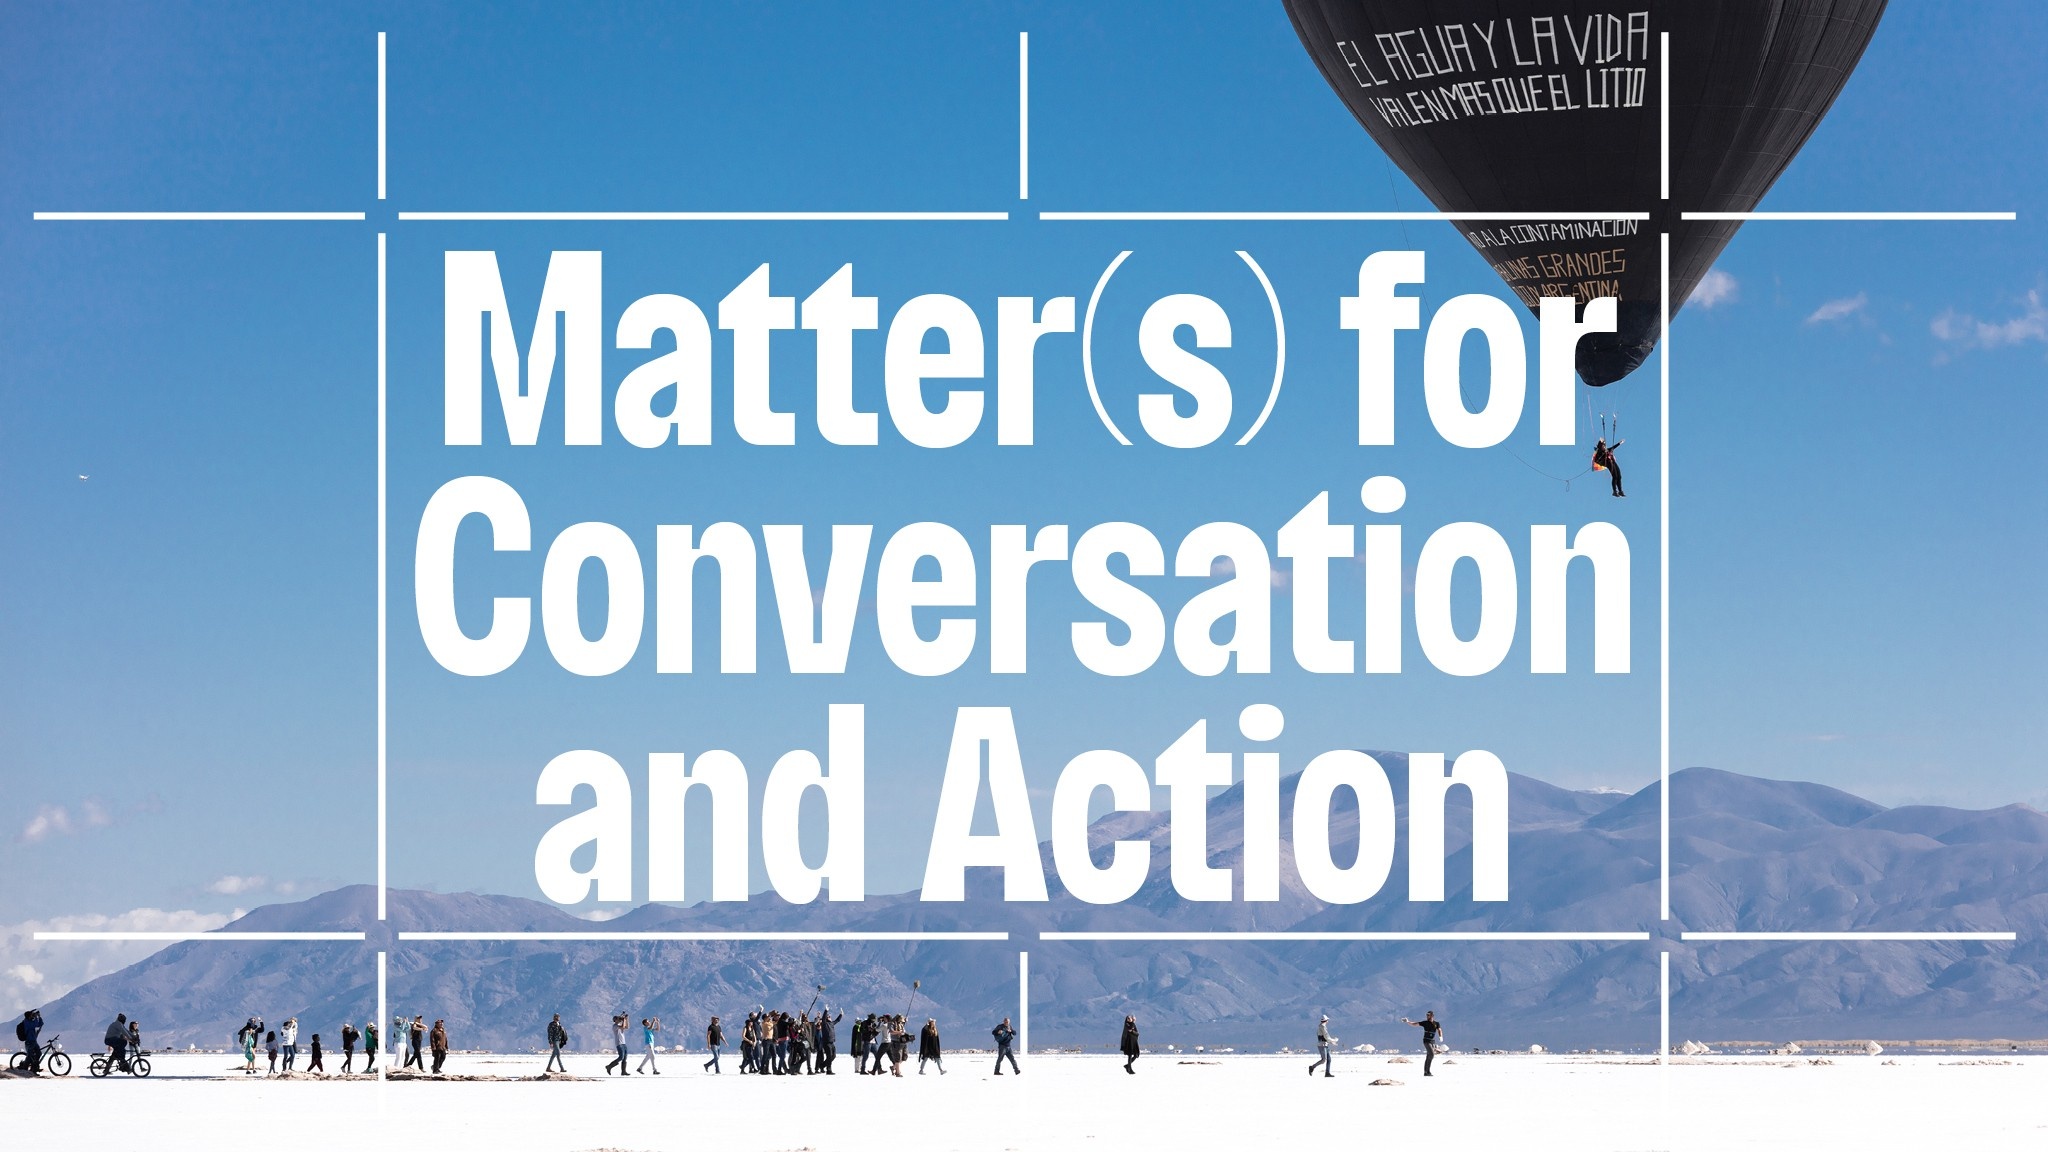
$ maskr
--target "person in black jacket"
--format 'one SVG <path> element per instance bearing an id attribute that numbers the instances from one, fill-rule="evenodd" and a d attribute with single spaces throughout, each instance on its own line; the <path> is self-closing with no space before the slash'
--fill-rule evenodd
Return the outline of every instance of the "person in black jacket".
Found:
<path id="1" fill-rule="evenodd" d="M 928 1060 L 937 1067 L 943 1076 L 946 1072 L 942 1063 L 942 1045 L 935 1018 L 929 1018 L 921 1031 L 919 1039 L 919 1076 L 926 1072 L 924 1066 Z"/>
<path id="2" fill-rule="evenodd" d="M 103 1042 L 111 1051 L 114 1061 L 123 1073 L 130 1070 L 127 1057 L 128 1037 L 127 1017 L 121 1012 L 109 1026 L 103 1038 Z"/>
<path id="3" fill-rule="evenodd" d="M 1596 470 L 1605 470 L 1609 473 L 1611 482 L 1611 494 L 1615 497 L 1625 496 L 1622 485 L 1622 476 L 1620 467 L 1614 453 L 1626 441 L 1618 440 L 1610 447 L 1603 438 L 1597 440 L 1592 459 L 1592 467 Z"/>
<path id="4" fill-rule="evenodd" d="M 550 1048 L 550 1058 L 543 1072 L 561 1071 L 566 1075 L 566 1065 L 562 1055 L 562 1049 L 568 1044 L 568 1036 L 557 1012 L 546 1027 L 546 1038 Z"/>
<path id="5" fill-rule="evenodd" d="M 821 1071 L 828 1075 L 833 1075 L 833 1064 L 836 1059 L 836 1024 L 843 1019 L 843 1011 L 835 1016 L 828 1007 L 817 1017 L 818 1051 Z"/>
<path id="6" fill-rule="evenodd" d="M 1003 1074 L 1002 1070 L 1003 1060 L 1008 1059 L 1013 1072 L 1021 1075 L 1012 1047 L 1016 1036 L 1016 1030 L 1012 1027 L 1010 1018 L 1005 1017 L 997 1027 L 992 1030 L 992 1035 L 997 1044 L 995 1075 L 999 1076 Z"/>
<path id="7" fill-rule="evenodd" d="M 17 1025 L 17 1037 L 24 1042 L 27 1066 L 32 1075 L 40 1073 L 42 1055 L 39 1039 L 43 1024 L 40 1010 L 30 1009 L 24 1013 L 23 1018 Z"/>
<path id="8" fill-rule="evenodd" d="M 342 1073 L 347 1074 L 352 1072 L 352 1064 L 355 1052 L 355 1047 L 361 1035 L 352 1022 L 345 1022 L 340 1034 L 344 1049 L 344 1061 L 341 1069 Z"/>
<path id="9" fill-rule="evenodd" d="M 1139 1042 L 1139 1030 L 1133 1015 L 1126 1015 L 1120 1041 L 1120 1050 L 1126 1058 L 1124 1069 L 1128 1074 L 1134 1074 L 1133 1065 L 1141 1053 Z"/>
<path id="10" fill-rule="evenodd" d="M 317 1033 L 311 1035 L 310 1048 L 310 1059 L 306 1069 L 309 1072 L 324 1072 L 322 1061 L 322 1046 L 320 1037 Z"/>

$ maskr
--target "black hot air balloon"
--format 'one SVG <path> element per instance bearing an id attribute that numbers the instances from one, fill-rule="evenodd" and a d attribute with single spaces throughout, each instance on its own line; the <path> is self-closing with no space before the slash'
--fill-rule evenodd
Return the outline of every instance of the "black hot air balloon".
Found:
<path id="1" fill-rule="evenodd" d="M 1659 327 L 1659 234 L 1669 232 L 1673 310 L 1687 298 L 1740 225 L 1735 221 L 1682 221 L 1679 213 L 1751 211 L 1818 125 L 1862 55 L 1886 5 L 1881 0 L 1284 0 L 1299 37 L 1321 72 L 1380 146 L 1443 212 L 1649 212 L 1649 221 L 1459 221 L 1469 241 L 1532 310 L 1542 296 L 1618 297 L 1618 332 L 1580 341 L 1577 369 L 1588 385 L 1607 385 L 1637 368 L 1655 346 Z M 1670 199 L 1661 199 L 1660 33 L 1670 33 Z"/>

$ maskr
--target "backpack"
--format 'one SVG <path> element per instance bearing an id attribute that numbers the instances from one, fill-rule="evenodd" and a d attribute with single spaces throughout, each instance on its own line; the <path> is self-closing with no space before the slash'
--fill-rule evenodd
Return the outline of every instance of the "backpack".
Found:
<path id="1" fill-rule="evenodd" d="M 27 1038 L 26 1019 L 16 1022 L 15 1031 L 15 1035 L 17 1040 L 25 1043 Z"/>

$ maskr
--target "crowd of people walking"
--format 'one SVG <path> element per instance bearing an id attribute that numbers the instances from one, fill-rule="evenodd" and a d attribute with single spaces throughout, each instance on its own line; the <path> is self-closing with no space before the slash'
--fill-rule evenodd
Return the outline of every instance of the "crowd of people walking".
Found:
<path id="1" fill-rule="evenodd" d="M 747 1014 L 738 1032 L 739 1075 L 835 1075 L 844 1011 L 818 1010 L 815 998 L 811 1006 L 796 1014 L 759 1007 Z M 252 1015 L 234 1034 L 245 1074 L 325 1073 L 322 1037 L 311 1033 L 305 1066 L 298 1065 L 300 1024 L 295 1016 L 269 1030 L 261 1015 Z M 847 1032 L 856 1075 L 901 1077 L 911 1051 L 909 1013 L 857 1017 Z M 400 1067 L 440 1076 L 450 1050 L 445 1021 L 398 1015 L 391 1020 L 392 1056 L 402 1056 Z M 631 1068 L 629 1046 L 635 1027 L 628 1013 L 618 1012 L 610 1018 L 611 1061 L 604 1065 L 604 1075 L 661 1074 L 657 1053 L 673 1050 L 660 1043 L 666 1031 L 659 1016 L 642 1017 L 637 1026 L 642 1058 Z M 342 1074 L 352 1074 L 359 1045 L 365 1060 L 359 1074 L 375 1074 L 381 1039 L 376 1020 L 367 1020 L 359 1030 L 351 1020 L 341 1025 Z M 144 1054 L 139 1023 L 120 1012 L 103 1033 L 109 1067 L 129 1072 L 131 1059 Z M 43 1019 L 40 1010 L 30 1009 L 16 1025 L 16 1039 L 24 1044 L 25 1066 L 34 1075 L 44 1071 Z M 945 1076 L 943 1043 L 936 1017 L 929 1017 L 916 1034 L 917 1072 L 924 1076 L 929 1066 Z M 994 1075 L 1021 1074 L 1014 1048 L 1019 1034 L 1007 1016 L 990 1031 L 995 1047 Z M 558 1012 L 546 1024 L 547 1073 L 570 1074 L 564 1053 L 571 1049 L 571 1035 Z M 720 1074 L 728 1036 L 721 1017 L 713 1014 L 704 1030 L 704 1073 Z M 1433 1076 L 1433 1057 L 1448 1050 L 1441 1025 L 1431 1010 L 1419 1021 L 1401 1020 L 1422 1030 L 1425 1076 Z M 1330 1017 L 1321 1015 L 1316 1031 L 1317 1058 L 1309 1067 L 1309 1075 L 1333 1076 L 1336 1039 L 1330 1032 Z M 1125 1015 L 1117 1046 L 1126 1073 L 1132 1075 L 1143 1052 L 1136 1015 Z M 266 1068 L 258 1068 L 259 1047 L 267 1059 Z"/>

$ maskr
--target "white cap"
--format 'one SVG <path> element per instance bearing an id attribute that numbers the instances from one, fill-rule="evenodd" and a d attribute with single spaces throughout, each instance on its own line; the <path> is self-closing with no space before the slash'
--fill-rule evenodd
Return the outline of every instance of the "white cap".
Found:
<path id="1" fill-rule="evenodd" d="M 1320 1020 L 1323 1022 L 1327 1022 L 1330 1018 L 1326 1015 L 1322 1015 Z"/>

